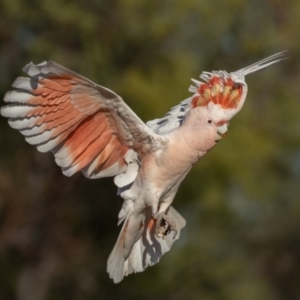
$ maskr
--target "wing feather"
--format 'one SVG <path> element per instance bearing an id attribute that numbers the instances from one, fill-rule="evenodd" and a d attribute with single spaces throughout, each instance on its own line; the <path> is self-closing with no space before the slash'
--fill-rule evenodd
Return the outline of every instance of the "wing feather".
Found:
<path id="1" fill-rule="evenodd" d="M 171 109 L 164 117 L 150 121 L 146 123 L 149 128 L 150 128 L 156 133 L 161 135 L 166 134 L 182 125 L 186 115 L 192 107 L 191 100 L 192 102 L 192 97 L 190 97 Z"/>
<path id="2" fill-rule="evenodd" d="M 10 127 L 17 129 L 24 135 L 27 142 L 37 146 L 38 150 L 42 152 L 52 151 L 57 164 L 62 167 L 64 174 L 70 176 L 80 170 L 88 177 L 114 176 L 126 171 L 127 166 L 131 158 L 136 161 L 137 154 L 141 157 L 151 152 L 162 148 L 167 143 L 167 139 L 156 134 L 144 124 L 117 94 L 107 88 L 100 86 L 54 62 L 50 61 L 35 65 L 31 62 L 23 69 L 30 77 L 18 77 L 13 84 L 14 90 L 10 91 L 5 95 L 4 100 L 8 105 L 1 109 L 1 114 L 9 119 Z"/>
<path id="3" fill-rule="evenodd" d="M 64 168 L 63 171 L 64 174 L 70 176 L 74 174 L 78 171 L 84 168 L 93 162 L 93 166 L 95 164 L 94 161 L 96 161 L 100 154 L 100 157 L 108 144 L 110 142 L 111 136 L 110 132 L 106 132 L 93 142 L 92 142 L 89 146 L 80 156 L 73 159 L 71 161 L 66 167 L 62 166 Z M 72 152 L 71 157 L 72 158 L 73 157 L 73 153 Z M 60 165 L 58 161 L 56 159 L 56 162 Z M 100 152 L 101 154 L 98 153 Z"/>

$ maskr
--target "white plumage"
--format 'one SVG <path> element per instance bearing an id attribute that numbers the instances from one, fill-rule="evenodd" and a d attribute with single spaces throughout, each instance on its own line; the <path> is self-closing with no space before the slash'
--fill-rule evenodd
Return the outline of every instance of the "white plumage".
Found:
<path id="1" fill-rule="evenodd" d="M 89 178 L 98 178 L 115 175 L 114 181 L 118 188 L 118 192 L 124 200 L 119 216 L 119 223 L 123 222 L 122 229 L 108 260 L 107 271 L 115 283 L 120 282 L 124 276 L 134 272 L 140 272 L 159 261 L 163 254 L 170 250 L 174 241 L 179 238 L 181 229 L 185 226 L 185 220 L 171 205 L 180 184 L 195 163 L 220 140 L 226 136 L 228 122 L 243 106 L 248 91 L 244 76 L 282 60 L 283 53 L 278 53 L 255 64 L 232 73 L 224 71 L 203 72 L 200 77 L 204 82 L 193 80 L 195 85 L 189 88 L 193 95 L 172 108 L 164 117 L 144 123 L 138 117 L 117 94 L 52 61 L 35 65 L 31 62 L 23 69 L 30 77 L 18 77 L 13 84 L 14 89 L 5 95 L 4 100 L 8 105 L 1 108 L 2 116 L 7 117 L 10 126 L 18 130 L 24 135 L 27 142 L 36 146 L 39 151 L 44 152 L 50 151 L 54 154 L 56 163 L 61 167 L 65 175 L 70 176 L 79 171 Z"/>

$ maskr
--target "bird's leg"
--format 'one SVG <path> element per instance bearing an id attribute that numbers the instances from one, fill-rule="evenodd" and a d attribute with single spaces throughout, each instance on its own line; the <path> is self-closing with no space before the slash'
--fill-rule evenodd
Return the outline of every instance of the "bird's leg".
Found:
<path id="1" fill-rule="evenodd" d="M 171 217 L 166 214 L 160 214 L 157 219 L 156 226 L 156 235 L 160 238 L 164 238 L 164 236 L 168 235 L 172 230 L 173 232 L 173 239 L 176 237 L 177 233 L 176 223 L 174 221 Z"/>
<path id="2" fill-rule="evenodd" d="M 172 230 L 173 232 L 173 239 L 176 237 L 177 233 L 177 229 L 175 221 L 167 214 L 169 208 L 173 200 L 176 193 L 177 188 L 174 193 L 170 193 L 166 198 L 160 199 L 160 202 L 156 209 L 158 209 L 155 214 L 152 214 L 154 218 L 158 219 L 157 220 L 156 225 L 156 236 L 160 238 L 164 238 L 164 236 L 168 235 Z"/>

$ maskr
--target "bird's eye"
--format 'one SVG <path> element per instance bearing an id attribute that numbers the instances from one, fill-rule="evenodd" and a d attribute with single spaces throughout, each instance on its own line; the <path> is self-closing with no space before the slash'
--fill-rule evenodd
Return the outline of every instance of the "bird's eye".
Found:
<path id="1" fill-rule="evenodd" d="M 210 125 L 212 122 L 212 120 L 209 119 L 208 122 Z"/>

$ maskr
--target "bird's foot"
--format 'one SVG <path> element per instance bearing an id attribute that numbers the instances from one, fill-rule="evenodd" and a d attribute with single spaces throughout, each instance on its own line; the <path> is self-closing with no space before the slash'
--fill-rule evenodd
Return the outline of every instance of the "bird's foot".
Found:
<path id="1" fill-rule="evenodd" d="M 156 233 L 157 237 L 165 239 L 164 238 L 165 236 L 172 232 L 173 232 L 173 239 L 175 238 L 177 234 L 177 230 L 176 225 L 173 219 L 169 216 L 165 214 L 161 214 L 157 219 L 156 226 Z"/>

